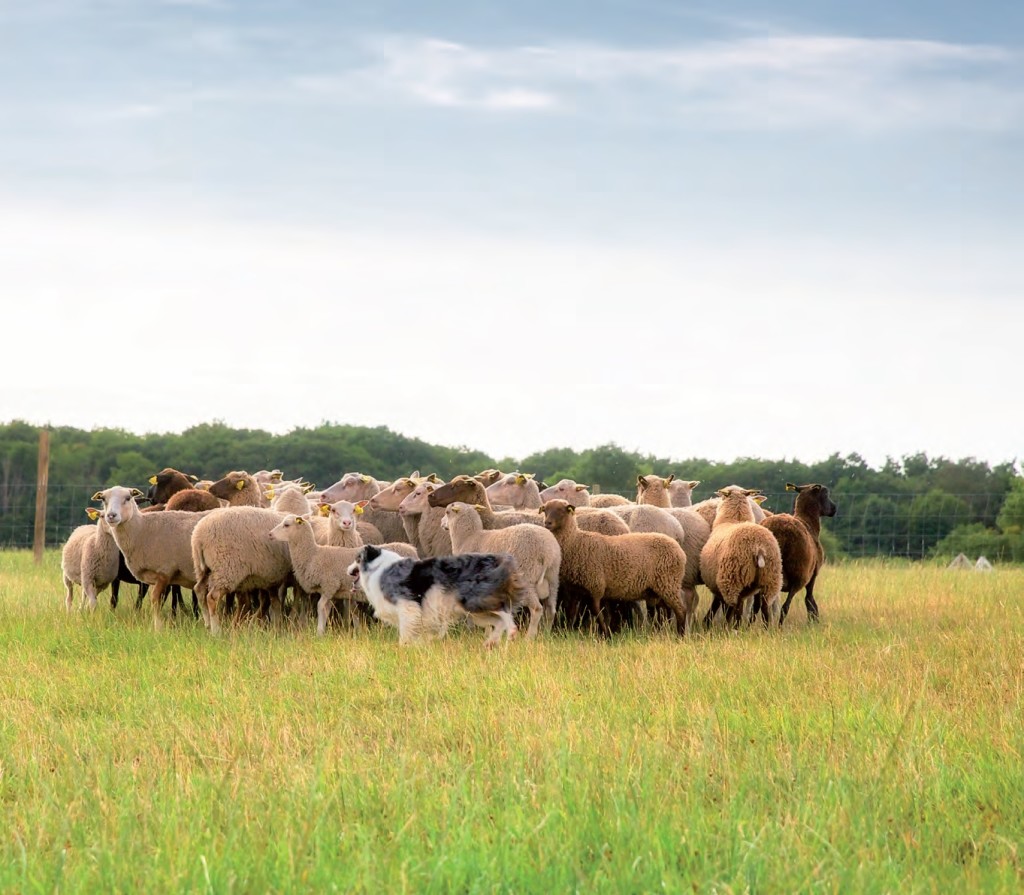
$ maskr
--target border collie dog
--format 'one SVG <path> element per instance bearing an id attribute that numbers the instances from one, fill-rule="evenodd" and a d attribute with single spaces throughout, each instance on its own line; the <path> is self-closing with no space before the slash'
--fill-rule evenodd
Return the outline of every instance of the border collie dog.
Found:
<path id="1" fill-rule="evenodd" d="M 378 619 L 399 629 L 399 644 L 409 644 L 425 630 L 443 638 L 451 621 L 467 616 L 479 626 L 490 629 L 484 645 L 489 648 L 499 643 L 504 633 L 510 641 L 518 632 L 510 608 L 522 599 L 524 587 L 520 579 L 515 559 L 511 554 L 473 553 L 416 560 L 373 545 L 364 545 L 348 568 L 348 573 L 364 592 Z"/>

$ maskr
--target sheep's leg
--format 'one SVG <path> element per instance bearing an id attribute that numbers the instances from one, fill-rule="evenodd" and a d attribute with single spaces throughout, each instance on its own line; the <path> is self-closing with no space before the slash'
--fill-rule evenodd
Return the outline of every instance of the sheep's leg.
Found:
<path id="1" fill-rule="evenodd" d="M 317 636 L 325 636 L 328 614 L 332 607 L 332 600 L 330 594 L 325 593 L 320 596 L 317 606 L 317 614 L 318 618 L 317 631 Z"/>
<path id="2" fill-rule="evenodd" d="M 200 605 L 199 600 L 194 589 L 191 591 L 192 607 L 193 615 L 194 619 L 198 619 L 200 616 Z"/>
<path id="3" fill-rule="evenodd" d="M 66 609 L 69 613 L 73 606 L 74 599 L 73 588 L 73 581 L 66 577 L 63 580 L 65 591 L 65 599 Z"/>
<path id="4" fill-rule="evenodd" d="M 682 630 L 678 632 L 684 636 L 691 634 L 696 615 L 697 610 L 699 603 L 699 597 L 695 587 L 684 584 L 681 589 L 681 597 L 685 610 L 685 617 L 683 623 Z"/>
<path id="5" fill-rule="evenodd" d="M 787 596 L 781 607 L 779 625 L 783 624 L 788 614 L 791 603 L 795 595 L 796 591 L 795 588 L 787 591 Z"/>
<path id="6" fill-rule="evenodd" d="M 558 589 L 557 574 L 547 578 L 547 595 L 542 601 L 544 612 L 544 618 L 543 620 L 545 632 L 549 632 L 553 629 L 558 607 Z M 550 569 L 544 574 L 548 575 L 552 572 Z"/>
<path id="7" fill-rule="evenodd" d="M 161 616 L 161 608 L 169 583 L 169 579 L 163 575 L 157 577 L 150 596 L 154 626 L 155 630 L 161 630 L 163 626 L 163 620 Z"/>
<path id="8" fill-rule="evenodd" d="M 150 585 L 140 582 L 135 606 L 136 612 L 140 609 L 147 594 L 149 586 Z"/>
<path id="9" fill-rule="evenodd" d="M 820 616 L 818 607 L 815 599 L 813 595 L 814 586 L 816 579 L 816 573 L 808 582 L 805 588 L 805 607 L 806 605 L 809 620 L 816 622 L 820 621 Z"/>
<path id="10" fill-rule="evenodd" d="M 541 603 L 535 590 L 530 590 L 525 599 L 524 604 L 529 610 L 530 618 L 526 635 L 527 640 L 535 638 L 538 632 L 541 620 L 544 613 Z"/>
<path id="11" fill-rule="evenodd" d="M 111 583 L 111 589 L 110 606 L 112 610 L 117 608 L 119 598 L 119 593 L 120 581 L 116 577 Z"/>
<path id="12" fill-rule="evenodd" d="M 226 602 L 227 596 L 227 592 L 226 588 L 218 587 L 207 592 L 206 600 L 207 604 L 207 612 L 209 623 L 209 628 L 212 635 L 219 635 L 222 631 L 222 626 L 220 616 L 220 610 L 222 601 Z"/>
<path id="13" fill-rule="evenodd" d="M 205 628 L 210 628 L 210 622 L 207 604 L 207 586 L 204 580 L 200 579 L 196 584 L 193 594 L 193 599 L 198 601 L 198 605 Z"/>
<path id="14" fill-rule="evenodd" d="M 96 610 L 98 603 L 98 595 L 95 586 L 91 583 L 87 586 L 83 581 L 83 608 L 87 608 L 91 611 Z"/>
<path id="15" fill-rule="evenodd" d="M 593 612 L 601 633 L 603 637 L 610 638 L 611 632 L 609 624 L 602 611 L 602 594 L 591 594 L 591 601 Z"/>
<path id="16" fill-rule="evenodd" d="M 718 612 L 724 607 L 724 601 L 720 595 L 713 595 L 712 603 L 708 611 L 705 615 L 703 621 L 705 629 L 710 629 Z M 727 618 L 729 615 L 728 608 L 726 610 Z"/>

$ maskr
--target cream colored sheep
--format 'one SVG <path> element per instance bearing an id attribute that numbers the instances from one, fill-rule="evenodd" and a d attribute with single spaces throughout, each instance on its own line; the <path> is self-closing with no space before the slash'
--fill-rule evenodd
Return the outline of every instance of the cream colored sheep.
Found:
<path id="1" fill-rule="evenodd" d="M 454 554 L 473 553 L 509 553 L 515 558 L 523 584 L 523 597 L 531 615 L 526 637 L 535 637 L 543 612 L 546 628 L 550 629 L 554 621 L 557 603 L 561 550 L 553 534 L 540 526 L 523 524 L 487 531 L 477 510 L 467 503 L 453 502 L 445 508 L 443 525 L 449 533 Z"/>
<path id="2" fill-rule="evenodd" d="M 263 496 L 269 500 L 269 508 L 284 515 L 292 514 L 303 515 L 313 512 L 314 508 L 307 497 L 308 490 L 303 485 L 292 482 L 276 484 L 263 490 Z"/>
<path id="3" fill-rule="evenodd" d="M 285 516 L 261 507 L 238 506 L 212 511 L 196 525 L 191 538 L 191 555 L 196 577 L 196 591 L 199 596 L 203 618 L 213 635 L 221 631 L 220 616 L 223 602 L 228 594 L 258 591 L 261 597 L 261 614 L 268 611 L 272 622 L 280 621 L 288 586 L 292 583 L 292 569 L 287 545 L 269 539 L 269 533 Z"/>
<path id="4" fill-rule="evenodd" d="M 510 473 L 502 477 L 486 488 L 487 496 L 491 504 L 505 504 L 516 510 L 537 510 L 543 502 L 540 496 L 540 489 L 532 474 Z"/>
<path id="5" fill-rule="evenodd" d="M 589 505 L 591 508 L 614 508 L 622 506 L 632 506 L 633 502 L 621 495 L 610 493 L 591 495 Z"/>
<path id="6" fill-rule="evenodd" d="M 117 580 L 120 564 L 120 553 L 110 528 L 97 509 L 90 507 L 86 511 L 91 519 L 98 519 L 93 537 L 87 540 L 83 546 L 81 564 L 82 584 L 86 600 L 91 608 L 96 608 L 98 595 Z"/>
<path id="7" fill-rule="evenodd" d="M 144 513 L 139 510 L 135 499 L 144 495 L 138 489 L 115 486 L 95 493 L 92 499 L 103 502 L 102 514 L 111 529 L 115 541 L 129 569 L 138 580 L 151 586 L 150 594 L 155 628 L 162 627 L 161 606 L 167 588 L 173 585 L 195 590 L 197 579 L 196 569 L 193 563 L 191 541 L 194 528 L 207 519 L 229 511 L 225 508 L 200 512 L 176 511 Z"/>
<path id="8" fill-rule="evenodd" d="M 748 499 L 753 492 L 734 486 L 717 491 L 720 500 L 711 534 L 701 553 L 701 578 L 717 602 L 725 603 L 730 620 L 737 626 L 748 617 L 751 604 L 756 594 L 761 596 L 762 614 L 766 624 L 778 620 L 783 575 L 781 550 L 775 536 L 766 528 L 754 521 L 753 503 Z M 716 607 L 714 602 L 705 619 L 705 625 L 711 625 Z"/>
<path id="9" fill-rule="evenodd" d="M 417 550 L 423 559 L 451 555 L 453 551 L 450 536 L 447 530 L 443 528 L 444 509 L 430 506 L 428 496 L 438 485 L 429 481 L 422 481 L 401 501 L 398 511 L 406 531 L 407 539 Z"/>
<path id="10" fill-rule="evenodd" d="M 589 486 L 585 484 L 580 484 L 571 479 L 563 478 L 554 484 L 542 490 L 540 494 L 542 502 L 554 499 L 562 499 L 575 506 L 591 506 L 591 497 L 589 490 Z"/>
<path id="11" fill-rule="evenodd" d="M 87 541 L 91 540 L 96 531 L 96 523 L 78 525 L 71 533 L 63 545 L 61 555 L 61 565 L 62 579 L 65 591 L 65 603 L 67 611 L 71 610 L 74 600 L 74 584 L 82 585 L 82 557 L 84 547 Z M 85 601 L 85 597 L 83 593 L 83 606 Z"/>
<path id="12" fill-rule="evenodd" d="M 746 489 L 738 485 L 730 485 L 725 488 L 739 489 L 747 492 L 755 522 L 761 522 L 766 517 L 767 513 L 761 506 L 765 499 L 764 495 L 758 493 L 756 489 Z M 709 524 L 713 526 L 717 511 L 721 498 L 717 495 L 690 506 L 692 510 L 699 513 Z"/>
<path id="13" fill-rule="evenodd" d="M 305 592 L 318 594 L 317 613 L 317 634 L 321 636 L 325 634 L 328 615 L 335 599 L 353 600 L 353 582 L 346 569 L 355 559 L 360 547 L 339 547 L 317 544 L 309 516 L 288 514 L 269 532 L 270 539 L 286 543 L 290 554 L 291 565 L 297 582 Z"/>
<path id="14" fill-rule="evenodd" d="M 340 500 L 330 504 L 319 504 L 319 514 L 312 517 L 317 543 L 335 546 L 357 547 L 367 543 L 378 545 L 383 543 L 382 535 L 376 527 L 361 520 L 367 501 L 352 502 Z"/>
<path id="15" fill-rule="evenodd" d="M 690 629 L 695 606 L 688 606 L 681 595 L 686 566 L 686 557 L 681 546 L 669 536 L 658 533 L 631 533 L 615 536 L 607 536 L 578 529 L 576 507 L 560 499 L 552 499 L 542 506 L 545 525 L 555 536 L 562 550 L 560 581 L 582 589 L 589 595 L 595 616 L 604 634 L 609 636 L 610 630 L 601 612 L 602 600 L 609 599 L 632 601 L 661 599 L 674 611 L 679 635 L 685 634 Z"/>

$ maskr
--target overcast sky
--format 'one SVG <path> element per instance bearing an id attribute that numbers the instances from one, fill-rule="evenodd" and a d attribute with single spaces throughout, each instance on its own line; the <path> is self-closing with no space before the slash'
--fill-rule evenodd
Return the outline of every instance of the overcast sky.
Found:
<path id="1" fill-rule="evenodd" d="M 551 447 L 591 448 L 607 442 L 664 457 L 817 459 L 857 451 L 874 464 L 915 451 L 1001 462 L 1022 454 L 1021 359 L 1024 307 L 1024 4 L 1018 2 L 757 0 L 690 4 L 665 0 L 349 3 L 260 0 L 0 0 L 0 275 L 6 336 L 0 358 L 0 420 L 165 433 L 212 420 L 275 432 L 327 422 L 386 426 L 405 435 L 516 458 Z"/>

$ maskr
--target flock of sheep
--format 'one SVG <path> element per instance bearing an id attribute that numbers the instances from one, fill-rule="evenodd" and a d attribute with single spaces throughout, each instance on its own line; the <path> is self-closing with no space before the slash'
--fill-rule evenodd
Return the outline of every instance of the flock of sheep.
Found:
<path id="1" fill-rule="evenodd" d="M 528 615 L 527 637 L 557 626 L 593 625 L 606 636 L 626 621 L 672 616 L 681 636 L 692 630 L 699 602 L 697 585 L 706 586 L 713 598 L 703 624 L 710 626 L 721 608 L 733 626 L 760 614 L 765 624 L 783 623 L 794 595 L 803 588 L 809 618 L 819 618 L 813 587 L 825 557 L 819 538 L 821 518 L 837 511 L 824 484 L 786 485 L 796 493 L 793 513 L 768 513 L 758 491 L 733 485 L 720 489 L 714 497 L 692 505 L 691 492 L 700 483 L 653 475 L 639 476 L 635 501 L 615 495 L 591 495 L 588 486 L 565 479 L 547 488 L 527 474 L 486 471 L 445 481 L 415 472 L 390 483 L 352 472 L 322 491 L 299 479 L 286 482 L 279 471 L 233 472 L 213 483 L 168 468 L 150 478 L 149 492 L 116 485 L 93 495 L 103 506 L 86 510 L 93 521 L 74 530 L 62 549 L 62 570 L 67 609 L 73 608 L 75 583 L 83 588 L 83 605 L 95 609 L 98 595 L 109 586 L 114 607 L 121 581 L 139 583 L 139 605 L 149 590 L 155 627 L 161 627 L 165 597 L 172 592 L 172 613 L 178 610 L 182 588 L 192 590 L 193 610 L 215 634 L 228 614 L 304 624 L 315 615 L 317 632 L 324 635 L 333 609 L 345 623 L 362 623 L 367 604 L 347 573 L 362 545 L 372 544 L 415 559 L 470 553 L 511 554 L 524 586 L 522 604 L 511 608 Z"/>

